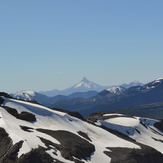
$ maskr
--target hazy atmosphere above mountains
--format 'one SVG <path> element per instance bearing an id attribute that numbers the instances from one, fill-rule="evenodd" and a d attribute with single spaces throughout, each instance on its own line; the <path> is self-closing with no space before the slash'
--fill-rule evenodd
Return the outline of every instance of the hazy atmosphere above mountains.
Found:
<path id="1" fill-rule="evenodd" d="M 142 83 L 146 83 L 163 76 L 162 69 L 163 71 L 163 46 L 163 12 L 162 8 L 163 4 L 163 0 L 154 1 L 142 0 L 135 1 L 127 0 L 123 1 L 93 0 L 80 0 L 82 1 L 70 0 L 57 1 L 49 0 L 50 1 L 30 0 L 26 1 L 18 0 L 11 1 L 7 0 L 0 2 L 0 18 L 1 22 L 0 29 L 0 45 L 1 63 L 0 67 L 1 71 L 1 81 L 0 90 L 6 92 L 11 93 L 24 90 L 43 91 L 57 89 L 62 90 L 68 88 L 76 83 L 86 76 L 89 80 L 104 86 L 120 85 L 124 83 L 129 83 L 136 80 Z"/>
<path id="2" fill-rule="evenodd" d="M 0 4 L 0 76 L 0 163 L 121 163 L 163 163 L 163 0 L 51 0 L 2 0 Z"/>

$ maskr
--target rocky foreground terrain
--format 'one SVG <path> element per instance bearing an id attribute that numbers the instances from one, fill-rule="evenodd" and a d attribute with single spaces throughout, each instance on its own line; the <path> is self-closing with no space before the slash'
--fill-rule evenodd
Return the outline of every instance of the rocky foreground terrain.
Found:
<path id="1" fill-rule="evenodd" d="M 95 113 L 86 118 L 84 118 L 76 112 L 53 110 L 38 104 L 23 101 L 14 99 L 5 93 L 0 93 L 0 163 L 51 163 L 55 162 L 60 163 L 101 163 L 151 163 L 155 162 L 159 163 L 163 163 L 163 121 L 159 120 L 125 115 L 116 113 L 107 112 Z"/>

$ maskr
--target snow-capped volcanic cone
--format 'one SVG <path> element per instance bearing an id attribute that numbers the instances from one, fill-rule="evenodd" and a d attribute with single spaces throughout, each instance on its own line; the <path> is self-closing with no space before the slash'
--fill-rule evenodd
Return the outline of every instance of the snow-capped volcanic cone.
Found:
<path id="1" fill-rule="evenodd" d="M 82 92 L 95 91 L 99 92 L 103 90 L 108 88 L 108 86 L 102 86 L 97 84 L 93 82 L 88 80 L 88 79 L 84 77 L 82 80 L 73 86 L 69 88 L 62 90 L 56 90 L 41 92 L 39 92 L 48 96 L 54 96 L 59 94 L 62 95 L 69 95 L 76 92 Z"/>

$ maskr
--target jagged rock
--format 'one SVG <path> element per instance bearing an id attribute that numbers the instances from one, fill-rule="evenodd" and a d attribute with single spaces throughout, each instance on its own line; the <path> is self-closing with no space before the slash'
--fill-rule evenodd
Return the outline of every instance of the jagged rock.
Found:
<path id="1" fill-rule="evenodd" d="M 0 128 L 0 161 L 1 159 L 7 152 L 11 147 L 12 145 L 12 141 L 9 137 L 5 130 L 2 128 Z"/>
<path id="2" fill-rule="evenodd" d="M 14 98 L 8 94 L 4 92 L 0 92 L 0 96 L 3 96 L 7 98 Z"/>
<path id="3" fill-rule="evenodd" d="M 25 126 L 20 126 L 22 130 L 26 131 L 27 132 L 34 132 L 30 130 L 33 129 L 33 128 Z"/>
<path id="4" fill-rule="evenodd" d="M 88 136 L 87 134 L 81 131 L 80 131 L 77 133 L 86 139 L 90 141 L 92 141 Z"/>
<path id="5" fill-rule="evenodd" d="M 44 149 L 40 147 L 36 149 L 34 149 L 30 152 L 26 154 L 21 156 L 18 162 L 19 163 L 52 163 L 54 162 L 52 157 L 47 153 L 45 151 L 45 149 Z"/>
<path id="6" fill-rule="evenodd" d="M 24 111 L 19 114 L 16 109 L 5 106 L 3 106 L 4 109 L 12 115 L 19 119 L 27 121 L 36 121 L 36 119 L 35 115 L 28 112 L 26 112 Z"/>
<path id="7" fill-rule="evenodd" d="M 32 114 L 28 112 L 24 112 L 24 111 L 20 113 L 18 117 L 19 119 L 29 121 L 36 121 L 36 119 L 35 115 Z"/>
<path id="8" fill-rule="evenodd" d="M 0 105 L 3 104 L 4 100 L 1 96 L 0 99 Z"/>
<path id="9" fill-rule="evenodd" d="M 84 118 L 80 113 L 73 111 L 75 112 L 68 112 L 68 114 L 74 117 L 78 118 L 82 120 L 84 120 Z"/>
<path id="10" fill-rule="evenodd" d="M 163 131 L 163 120 L 159 120 L 161 121 L 155 123 L 154 126 L 160 130 Z"/>
<path id="11" fill-rule="evenodd" d="M 60 150 L 61 153 L 63 157 L 70 160 L 74 160 L 73 156 L 79 159 L 83 159 L 87 160 L 87 157 L 91 157 L 90 156 L 95 150 L 95 149 L 94 145 L 93 145 L 84 139 L 83 139 L 76 135 L 70 132 L 66 131 L 55 131 L 40 129 L 37 130 L 44 133 L 45 133 L 53 137 L 58 140 L 61 144 L 62 145 L 55 145 L 58 150 Z"/>
<path id="12" fill-rule="evenodd" d="M 111 152 L 105 151 L 104 153 L 110 157 L 112 158 L 111 161 L 111 163 L 155 163 L 153 162 L 162 163 L 163 161 L 163 155 L 159 152 L 152 148 L 151 147 L 141 146 L 141 149 L 137 149 L 121 148 L 107 148 L 112 151 Z"/>
<path id="13" fill-rule="evenodd" d="M 23 142 L 24 141 L 21 141 L 12 146 L 10 148 L 5 155 L 5 157 L 2 157 L 2 161 L 0 162 L 5 163 L 16 163 L 14 162 L 18 163 L 18 159 L 17 161 L 18 157 L 17 158 L 19 150 L 22 146 Z"/>

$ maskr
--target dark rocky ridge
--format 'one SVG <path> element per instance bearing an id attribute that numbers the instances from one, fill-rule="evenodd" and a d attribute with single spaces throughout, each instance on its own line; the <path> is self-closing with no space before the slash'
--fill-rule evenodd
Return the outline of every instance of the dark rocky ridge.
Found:
<path id="1" fill-rule="evenodd" d="M 16 162 L 21 163 L 53 163 L 54 161 L 52 157 L 47 153 L 46 153 L 44 148 L 38 147 L 40 148 L 34 149 L 30 152 L 26 154 L 21 156 L 19 160 Z M 56 160 L 56 163 L 62 163 L 58 160 Z"/>
<path id="2" fill-rule="evenodd" d="M 17 157 L 18 159 L 17 155 L 18 156 L 19 149 L 22 147 L 23 141 L 21 141 L 17 143 L 10 147 L 10 148 L 6 153 L 5 157 L 0 158 L 2 159 L 2 163 L 13 163 L 18 162 Z"/>
<path id="3" fill-rule="evenodd" d="M 153 163 L 157 162 L 158 163 L 162 163 L 163 161 L 163 155 L 159 152 L 152 148 L 144 146 L 141 146 L 141 149 L 137 149 L 121 148 L 110 148 L 108 147 L 109 150 L 111 150 L 111 152 L 105 151 L 104 153 L 110 157 L 112 158 L 111 161 L 111 163 Z"/>
<path id="4" fill-rule="evenodd" d="M 94 145 L 93 145 L 84 139 L 83 139 L 76 135 L 70 132 L 66 131 L 54 131 L 41 129 L 37 129 L 37 131 L 45 133 L 53 137 L 58 140 L 61 144 L 62 145 L 59 145 L 55 144 L 55 147 L 59 150 L 60 150 L 62 156 L 66 159 L 72 160 L 73 161 L 77 161 L 77 160 L 73 158 L 73 156 L 79 159 L 83 159 L 87 160 L 87 157 L 90 157 L 91 155 L 95 150 L 95 149 Z"/>
<path id="5" fill-rule="evenodd" d="M 161 120 L 160 121 L 155 123 L 154 126 L 163 132 L 163 119 Z"/>
<path id="6" fill-rule="evenodd" d="M 0 158 L 2 158 L 11 147 L 12 145 L 12 141 L 8 136 L 8 135 L 4 129 L 2 128 L 0 128 Z"/>
<path id="7" fill-rule="evenodd" d="M 11 98 L 12 100 L 13 97 L 7 93 L 3 92 L 0 92 L 0 96 L 6 97 L 7 98 Z"/>
<path id="8" fill-rule="evenodd" d="M 30 130 L 34 129 L 33 128 L 25 126 L 20 126 L 22 130 L 26 131 L 27 132 L 34 132 Z"/>
<path id="9" fill-rule="evenodd" d="M 4 92 L 0 92 L 0 96 L 3 96 L 1 97 L 0 97 L 0 105 L 2 105 L 4 101 L 4 99 L 2 97 L 11 98 L 12 98 L 10 95 Z"/>
<path id="10" fill-rule="evenodd" d="M 36 121 L 36 119 L 35 115 L 28 112 L 26 112 L 24 111 L 19 114 L 16 109 L 5 106 L 1 107 L 3 108 L 9 113 L 14 116 L 18 119 L 24 120 L 27 121 Z"/>
<path id="11" fill-rule="evenodd" d="M 3 104 L 4 100 L 1 96 L 0 99 L 0 105 Z"/>
<path id="12" fill-rule="evenodd" d="M 68 114 L 79 119 L 84 120 L 84 117 L 79 113 L 74 111 L 72 112 L 68 112 Z"/>
<path id="13" fill-rule="evenodd" d="M 92 141 L 87 134 L 81 131 L 79 131 L 78 134 L 86 139 L 90 141 Z"/>

